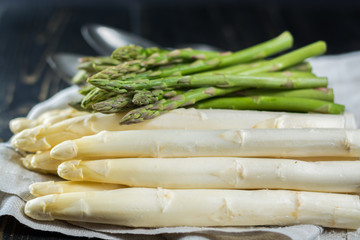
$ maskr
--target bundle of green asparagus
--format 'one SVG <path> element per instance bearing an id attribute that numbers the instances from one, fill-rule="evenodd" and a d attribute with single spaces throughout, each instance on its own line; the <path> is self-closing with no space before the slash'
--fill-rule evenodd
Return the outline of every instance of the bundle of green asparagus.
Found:
<path id="1" fill-rule="evenodd" d="M 109 57 L 88 58 L 82 61 L 79 69 L 86 70 L 87 81 L 90 85 L 83 87 L 79 92 L 85 95 L 82 101 L 74 105 L 84 110 L 105 113 L 116 113 L 130 111 L 120 120 L 121 124 L 139 123 L 156 117 L 170 110 L 182 107 L 234 109 L 288 111 L 295 112 L 314 112 L 340 114 L 344 112 L 344 106 L 333 103 L 334 97 L 332 89 L 327 88 L 327 78 L 314 75 L 311 71 L 311 66 L 305 60 L 310 57 L 321 55 L 326 51 L 326 44 L 320 41 L 271 59 L 268 58 L 291 47 L 294 40 L 289 32 L 284 32 L 278 37 L 246 49 L 235 52 L 227 52 L 223 53 L 188 49 L 178 49 L 171 51 L 155 48 L 146 49 L 136 46 L 127 46 L 119 48 Z M 78 74 L 74 81 L 79 82 Z"/>
<path id="2" fill-rule="evenodd" d="M 137 227 L 200 226 L 237 226 L 315 224 L 327 227 L 355 229 L 360 227 L 360 200 L 357 194 L 360 186 L 360 130 L 356 129 L 352 113 L 343 113 L 344 107 L 333 102 L 333 90 L 327 88 L 327 79 L 313 74 L 306 58 L 322 54 L 325 50 L 325 43 L 319 42 L 272 59 L 265 58 L 291 47 L 292 39 L 290 33 L 284 33 L 277 38 L 235 53 L 208 52 L 185 49 L 171 51 L 154 48 L 145 49 L 134 46 L 121 47 L 110 56 L 82 59 L 81 71 L 89 83 L 80 90 L 85 95 L 81 103 L 77 104 L 85 113 L 67 109 L 47 112 L 35 119 L 14 119 L 10 124 L 15 134 L 11 142 L 14 147 L 28 154 L 22 159 L 24 167 L 37 172 L 55 174 L 68 181 L 33 183 L 29 190 L 36 198 L 27 202 L 24 211 L 30 217 L 39 220 L 55 220 L 83 221 Z M 291 113 L 287 111 L 317 113 Z M 279 110 L 283 111 L 259 111 L 255 110 Z"/>

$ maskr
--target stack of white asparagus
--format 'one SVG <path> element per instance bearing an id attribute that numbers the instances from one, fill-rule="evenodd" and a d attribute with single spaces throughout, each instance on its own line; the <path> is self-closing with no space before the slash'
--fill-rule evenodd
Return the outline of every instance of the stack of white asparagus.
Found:
<path id="1" fill-rule="evenodd" d="M 33 183 L 29 189 L 36 198 L 27 202 L 24 212 L 30 217 L 39 220 L 51 220 L 58 219 L 113 224 L 136 227 L 195 226 L 237 226 L 315 224 L 328 227 L 355 229 L 360 227 L 360 200 L 357 194 L 360 186 L 360 130 L 356 129 L 353 115 L 349 113 L 343 115 L 309 114 L 251 111 L 177 109 L 151 120 L 132 125 L 119 125 L 121 114 L 81 113 L 71 110 L 62 110 L 47 112 L 36 120 L 18 119 L 11 121 L 10 126 L 15 135 L 12 139 L 12 146 L 28 153 L 23 159 L 24 166 L 35 171 L 57 174 L 68 181 Z"/>

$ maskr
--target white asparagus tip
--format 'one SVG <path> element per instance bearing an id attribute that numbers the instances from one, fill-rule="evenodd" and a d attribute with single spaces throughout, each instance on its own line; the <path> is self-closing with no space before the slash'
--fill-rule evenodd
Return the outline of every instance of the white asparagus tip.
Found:
<path id="1" fill-rule="evenodd" d="M 66 161 L 59 165 L 57 171 L 58 175 L 63 178 L 66 179 L 70 179 L 74 181 L 82 181 L 83 179 L 83 177 L 82 168 L 78 168 L 79 163 L 80 165 L 81 160 L 72 160 L 70 161 Z"/>
<path id="2" fill-rule="evenodd" d="M 31 152 L 42 151 L 47 150 L 51 148 L 50 144 L 46 142 L 45 138 L 37 139 L 37 136 L 44 130 L 44 126 L 41 125 L 33 128 L 26 129 L 18 133 L 12 138 L 11 143 L 15 148 Z"/>
<path id="3" fill-rule="evenodd" d="M 37 220 L 43 220 L 50 221 L 55 220 L 49 211 L 45 211 L 48 204 L 56 201 L 56 196 L 58 195 L 47 195 L 45 196 L 39 197 L 31 200 L 26 203 L 24 210 L 25 214 L 30 217 Z"/>
<path id="4" fill-rule="evenodd" d="M 75 158 L 77 155 L 78 148 L 74 141 L 70 140 L 67 140 L 57 145 L 51 150 L 50 155 L 52 158 L 60 160 L 67 160 Z"/>
<path id="5" fill-rule="evenodd" d="M 39 197 L 47 195 L 58 194 L 78 192 L 89 192 L 100 191 L 113 190 L 123 188 L 127 188 L 127 186 L 118 184 L 113 184 L 93 182 L 77 181 L 56 181 L 58 182 L 50 181 L 45 182 L 36 182 L 30 185 L 29 188 L 31 194 L 36 197 Z"/>
<path id="6" fill-rule="evenodd" d="M 50 174 L 56 174 L 56 169 L 55 171 L 50 169 L 44 169 L 40 167 L 36 167 L 31 164 L 34 154 L 29 154 L 24 157 L 21 158 L 22 163 L 25 168 L 29 170 L 41 173 Z"/>
<path id="7" fill-rule="evenodd" d="M 32 195 L 37 197 L 46 195 L 50 195 L 48 194 L 43 194 L 46 193 L 62 193 L 63 190 L 62 190 L 61 186 L 57 185 L 54 181 L 50 181 L 46 182 L 38 182 L 34 183 L 29 186 L 29 190 Z"/>
<path id="8" fill-rule="evenodd" d="M 33 127 L 35 126 L 34 121 L 30 120 L 26 118 L 16 118 L 11 120 L 10 119 L 9 126 L 10 130 L 14 133 L 18 133 L 23 130 L 29 128 Z"/>

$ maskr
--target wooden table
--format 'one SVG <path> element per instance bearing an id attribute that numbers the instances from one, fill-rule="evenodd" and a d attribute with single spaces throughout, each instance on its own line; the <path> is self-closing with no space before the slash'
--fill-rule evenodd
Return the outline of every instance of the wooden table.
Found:
<path id="1" fill-rule="evenodd" d="M 46 61 L 48 55 L 58 52 L 70 52 L 88 55 L 98 54 L 85 42 L 80 33 L 81 25 L 88 23 L 98 23 L 112 26 L 138 34 L 162 45 L 171 47 L 193 43 L 206 43 L 227 50 L 237 50 L 271 38 L 286 30 L 291 31 L 295 39 L 295 48 L 319 40 L 325 40 L 328 44 L 328 53 L 333 54 L 360 50 L 360 4 L 356 1 L 302 1 L 265 1 L 159 1 L 101 1 L 101 5 L 86 1 L 26 1 L 0 1 L 0 141 L 6 141 L 12 136 L 7 124 L 10 119 L 26 115 L 35 104 L 48 98 L 68 85 L 53 72 Z M 11 217 L 0 217 L 0 239 L 70 239 L 64 235 L 55 233 L 45 233 L 33 230 L 21 224 Z"/>

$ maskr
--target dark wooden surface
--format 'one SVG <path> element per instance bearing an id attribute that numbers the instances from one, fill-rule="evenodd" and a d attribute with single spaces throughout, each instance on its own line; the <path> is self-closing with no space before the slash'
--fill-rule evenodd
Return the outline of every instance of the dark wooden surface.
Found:
<path id="1" fill-rule="evenodd" d="M 171 47 L 188 43 L 207 43 L 226 50 L 237 50 L 268 39 L 277 35 L 285 30 L 291 31 L 295 38 L 295 48 L 317 40 L 325 40 L 328 44 L 328 54 L 334 54 L 360 50 L 360 1 L 290 1 L 220 1 L 100 1 L 102 5 L 89 1 L 0 1 L 0 141 L 7 141 L 11 136 L 8 126 L 9 120 L 16 117 L 25 116 L 31 107 L 53 95 L 58 91 L 68 86 L 50 68 L 46 62 L 46 57 L 50 54 L 58 52 L 71 52 L 89 55 L 96 55 L 95 51 L 89 47 L 80 34 L 80 27 L 87 23 L 98 23 L 112 26 L 138 34 L 162 45 Z M 0 217 L 0 239 L 68 239 L 65 235 L 44 233 L 32 230 L 17 222 L 13 217 Z"/>

